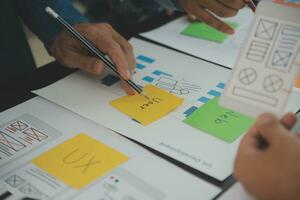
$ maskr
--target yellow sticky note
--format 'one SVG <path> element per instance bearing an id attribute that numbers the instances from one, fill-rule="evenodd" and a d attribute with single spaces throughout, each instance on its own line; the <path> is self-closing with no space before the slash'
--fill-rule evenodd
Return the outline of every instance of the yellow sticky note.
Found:
<path id="1" fill-rule="evenodd" d="M 85 134 L 81 133 L 73 138 L 68 140 L 44 153 L 33 160 L 32 162 L 40 168 L 74 188 L 80 189 L 101 176 L 105 175 L 107 173 L 124 162 L 128 160 L 127 156 L 96 140 L 92 138 Z"/>
<path id="2" fill-rule="evenodd" d="M 164 116 L 179 106 L 183 101 L 183 99 L 176 96 L 156 87 L 152 85 L 147 85 L 144 87 L 144 91 L 150 99 L 148 99 L 143 96 L 138 94 L 130 96 L 125 96 L 115 100 L 111 102 L 111 105 L 119 110 L 125 114 L 128 115 L 142 124 L 145 125 L 149 124 L 160 118 Z"/>

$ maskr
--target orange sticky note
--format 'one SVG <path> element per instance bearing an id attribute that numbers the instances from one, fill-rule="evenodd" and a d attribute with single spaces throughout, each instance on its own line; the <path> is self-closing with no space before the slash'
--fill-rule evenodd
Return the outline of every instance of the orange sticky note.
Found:
<path id="1" fill-rule="evenodd" d="M 105 175 L 107 173 L 123 163 L 128 160 L 127 156 L 104 144 L 96 140 L 85 134 L 81 133 L 73 138 L 68 140 L 44 153 L 33 160 L 32 163 L 33 163 L 45 171 L 64 182 L 72 187 L 79 189 L 85 186 L 101 176 Z"/>
<path id="2" fill-rule="evenodd" d="M 152 85 L 147 85 L 144 87 L 144 91 L 150 99 L 148 99 L 143 96 L 138 94 L 130 96 L 125 96 L 111 102 L 111 105 L 120 111 L 136 120 L 142 124 L 147 125 L 166 115 L 173 110 L 183 103 L 183 99 L 176 96 L 156 87 Z"/>
<path id="3" fill-rule="evenodd" d="M 289 6 L 293 7 L 300 8 L 300 2 L 295 0 L 294 1 L 282 0 L 273 0 L 273 2 Z"/>
<path id="4" fill-rule="evenodd" d="M 300 76 L 298 76 L 297 81 L 296 79 L 295 87 L 300 88 Z"/>

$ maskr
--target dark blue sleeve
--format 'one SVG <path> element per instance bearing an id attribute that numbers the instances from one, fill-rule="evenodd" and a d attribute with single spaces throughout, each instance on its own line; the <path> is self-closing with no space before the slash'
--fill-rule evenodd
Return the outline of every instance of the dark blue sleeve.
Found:
<path id="1" fill-rule="evenodd" d="M 51 49 L 52 44 L 59 33 L 63 28 L 51 17 L 45 12 L 45 7 L 49 6 L 53 9 L 63 18 L 71 24 L 75 24 L 89 21 L 88 19 L 81 15 L 73 6 L 71 0 L 17 0 L 18 5 L 18 9 L 20 13 L 20 15 L 24 22 L 43 42 L 48 51 Z"/>

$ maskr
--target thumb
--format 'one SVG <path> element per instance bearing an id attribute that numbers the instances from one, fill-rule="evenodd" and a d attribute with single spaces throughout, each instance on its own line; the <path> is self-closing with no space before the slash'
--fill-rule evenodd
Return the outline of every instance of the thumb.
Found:
<path id="1" fill-rule="evenodd" d="M 278 118 L 272 114 L 266 113 L 261 115 L 260 115 L 257 120 L 256 125 L 258 131 L 261 136 L 271 145 L 279 138 L 279 136 L 287 132 L 286 128 L 282 125 Z"/>

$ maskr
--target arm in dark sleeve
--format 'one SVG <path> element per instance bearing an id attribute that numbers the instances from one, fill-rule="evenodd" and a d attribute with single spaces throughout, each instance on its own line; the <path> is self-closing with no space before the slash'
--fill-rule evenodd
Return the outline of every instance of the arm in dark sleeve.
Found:
<path id="1" fill-rule="evenodd" d="M 45 12 L 45 7 L 49 6 L 53 9 L 62 17 L 71 24 L 83 23 L 88 21 L 88 19 L 82 16 L 73 6 L 71 0 L 17 0 L 19 12 L 21 17 L 26 25 L 42 40 L 44 44 L 48 51 L 50 50 L 53 43 L 56 37 L 63 28 L 51 17 Z"/>
<path id="2" fill-rule="evenodd" d="M 178 10 L 182 11 L 183 10 L 179 2 L 179 0 L 155 0 L 155 2 L 159 4 L 161 7 L 171 10 Z"/>

